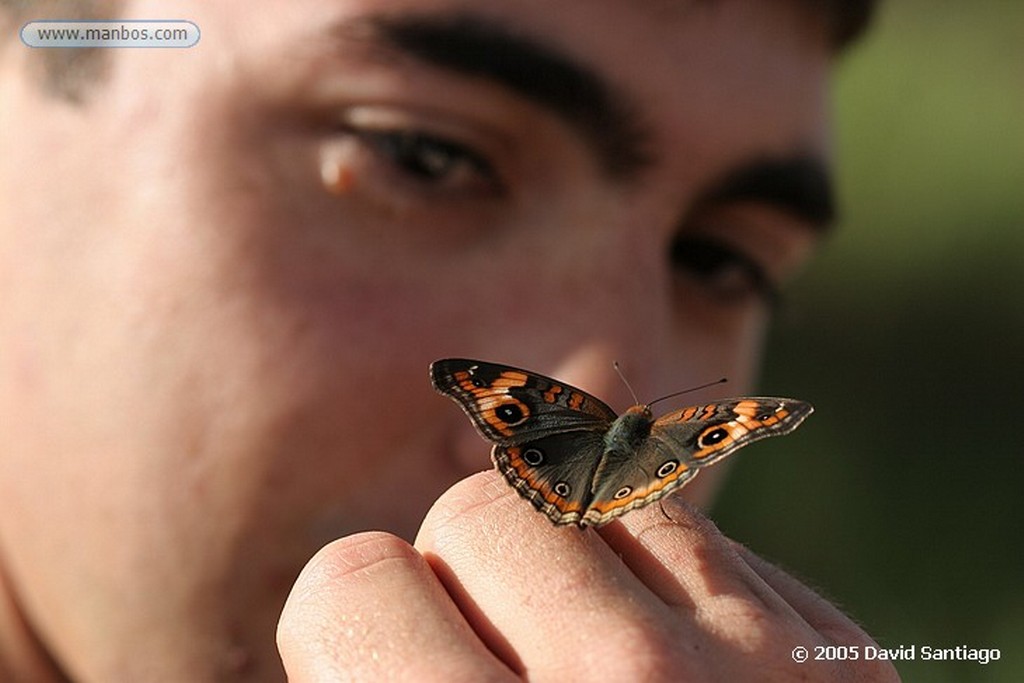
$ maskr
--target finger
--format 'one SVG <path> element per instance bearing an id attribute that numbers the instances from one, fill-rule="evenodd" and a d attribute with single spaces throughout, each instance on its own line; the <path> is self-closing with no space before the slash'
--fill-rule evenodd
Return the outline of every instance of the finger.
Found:
<path id="1" fill-rule="evenodd" d="M 732 542 L 736 551 L 753 571 L 791 606 L 810 626 L 836 644 L 849 645 L 866 645 L 875 643 L 857 624 L 840 610 L 813 590 L 778 567 L 757 555 L 739 543 Z"/>
<path id="2" fill-rule="evenodd" d="M 796 612 L 740 556 L 734 544 L 719 531 L 715 525 L 697 510 L 678 498 L 664 500 L 661 506 L 651 506 L 622 517 L 620 523 L 602 527 L 601 533 L 610 546 L 617 550 L 633 572 L 666 603 L 684 610 L 721 611 L 727 616 L 737 616 L 733 611 L 746 612 L 755 619 L 760 611 L 797 618 Z"/>
<path id="3" fill-rule="evenodd" d="M 653 506 L 622 518 L 621 523 L 601 528 L 606 541 L 621 553 L 624 561 L 657 595 L 685 615 L 692 615 L 715 639 L 733 643 L 740 653 L 755 653 L 755 659 L 784 678 L 783 673 L 820 677 L 824 680 L 898 680 L 888 662 L 861 662 L 832 671 L 833 662 L 796 662 L 789 657 L 794 647 L 812 648 L 825 644 L 865 645 L 874 643 L 859 627 L 807 587 L 723 535 L 708 519 L 679 499 L 665 502 L 665 514 Z M 721 675 L 731 665 L 742 665 L 741 658 L 720 662 L 719 678 L 738 680 L 737 675 Z"/>
<path id="4" fill-rule="evenodd" d="M 876 642 L 848 616 L 817 593 L 781 569 L 760 557 L 740 544 L 732 542 L 738 553 L 753 570 L 800 614 L 805 621 L 831 644 L 843 646 L 858 646 L 862 651 L 865 646 L 877 646 Z M 856 672 L 849 670 L 850 680 L 899 681 L 899 676 L 891 662 L 876 659 L 859 662 Z"/>
<path id="5" fill-rule="evenodd" d="M 379 531 L 348 536 L 325 547 L 307 564 L 294 585 L 278 625 L 278 645 L 290 682 L 370 680 L 456 681 L 513 680 L 509 671 L 492 655 L 470 629 L 422 557 L 404 541 Z"/>
<path id="6" fill-rule="evenodd" d="M 476 633 L 515 671 L 540 679 L 588 680 L 598 671 L 601 678 L 615 680 L 658 680 L 671 670 L 673 679 L 686 676 L 686 668 L 666 669 L 666 658 L 646 654 L 681 652 L 679 626 L 671 611 L 637 579 L 595 532 L 571 527 L 556 527 L 512 491 L 496 472 L 490 471 L 463 480 L 442 497 L 427 516 L 415 545 L 431 563 Z"/>

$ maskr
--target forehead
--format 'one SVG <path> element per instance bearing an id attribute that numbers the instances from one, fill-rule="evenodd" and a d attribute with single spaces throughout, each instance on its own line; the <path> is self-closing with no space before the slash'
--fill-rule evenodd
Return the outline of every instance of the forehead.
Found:
<path id="1" fill-rule="evenodd" d="M 321 62 L 321 55 L 339 54 L 353 45 L 361 29 L 384 17 L 391 22 L 424 17 L 436 23 L 470 18 L 545 47 L 596 76 L 608 87 L 621 111 L 628 110 L 653 133 L 653 145 L 692 160 L 717 165 L 719 156 L 791 154 L 795 149 L 820 154 L 827 146 L 827 78 L 832 55 L 822 23 L 799 3 L 786 0 L 558 0 L 505 0 L 501 3 L 465 0 L 337 0 L 304 0 L 286 3 L 256 0 L 242 6 L 234 3 L 196 3 L 187 9 L 203 28 L 202 47 L 207 56 L 194 69 L 222 69 L 227 60 L 251 66 L 238 72 L 256 74 L 263 85 L 302 69 L 303 60 Z M 397 49 L 388 57 L 405 64 L 410 56 Z"/>

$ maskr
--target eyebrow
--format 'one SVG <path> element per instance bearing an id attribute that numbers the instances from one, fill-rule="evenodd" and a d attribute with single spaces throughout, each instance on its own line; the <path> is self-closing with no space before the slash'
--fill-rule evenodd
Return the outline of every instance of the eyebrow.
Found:
<path id="1" fill-rule="evenodd" d="M 819 157 L 808 154 L 790 156 L 758 158 L 734 169 L 705 193 L 705 201 L 713 204 L 751 202 L 766 204 L 788 213 L 818 230 L 825 231 L 835 222 L 837 215 L 834 185 L 831 172 L 825 161 Z"/>
<path id="2" fill-rule="evenodd" d="M 370 33 L 384 44 L 427 63 L 465 75 L 490 80 L 553 112 L 579 134 L 596 156 L 604 172 L 615 180 L 630 180 L 652 161 L 649 146 L 650 136 L 626 96 L 612 87 L 594 70 L 536 38 L 515 32 L 509 26 L 469 14 L 443 15 L 375 15 L 365 21 Z"/>

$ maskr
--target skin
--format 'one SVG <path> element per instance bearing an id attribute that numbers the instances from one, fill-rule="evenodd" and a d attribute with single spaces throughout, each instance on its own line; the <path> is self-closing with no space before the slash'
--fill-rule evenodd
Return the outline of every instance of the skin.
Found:
<path id="1" fill-rule="evenodd" d="M 0 678 L 19 680 L 281 680 L 283 662 L 292 680 L 396 678 L 424 681 L 578 678 L 597 670 L 619 679 L 749 680 L 754 677 L 893 680 L 885 665 L 792 663 L 794 645 L 871 643 L 868 635 L 813 592 L 722 536 L 700 513 L 676 500 L 634 513 L 598 532 L 555 529 L 488 471 L 488 450 L 458 409 L 428 386 L 426 366 L 442 356 L 481 357 L 529 367 L 580 386 L 623 410 L 631 401 L 610 366 L 617 358 L 643 399 L 727 375 L 733 395 L 751 389 L 768 312 L 744 269 L 727 260 L 708 272 L 671 264 L 672 241 L 701 235 L 757 263 L 772 282 L 783 283 L 810 256 L 820 231 L 801 214 L 771 202 L 714 199 L 723 179 L 758 160 L 806 158 L 828 165 L 827 80 L 833 57 L 818 24 L 794 4 L 728 0 L 702 4 L 589 0 L 504 2 L 310 0 L 290 3 L 177 3 L 174 11 L 203 28 L 197 49 L 112 51 L 106 78 L 79 107 L 45 92 L 24 46 L 6 42 L 0 55 L 0 473 Z M 381 8 L 443 14 L 466 8 L 584 65 L 635 115 L 650 158 L 624 176 L 609 169 L 599 150 L 604 129 L 587 131 L 537 98 L 411 55 L 364 27 Z M 392 153 L 395 130 L 429 135 L 410 158 Z M 124 16 L 164 17 L 166 4 L 138 2 Z M 713 477 L 706 472 L 685 497 L 706 501 Z"/>

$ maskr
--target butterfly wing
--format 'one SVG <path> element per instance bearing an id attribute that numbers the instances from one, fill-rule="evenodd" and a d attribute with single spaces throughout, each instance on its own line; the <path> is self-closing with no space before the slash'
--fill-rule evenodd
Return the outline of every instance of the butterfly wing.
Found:
<path id="1" fill-rule="evenodd" d="M 592 501 L 582 517 L 581 525 L 600 526 L 625 513 L 649 504 L 682 486 L 697 474 L 697 469 L 686 465 L 673 444 L 653 436 L 645 440 L 635 453 L 627 454 L 612 452 L 607 453 L 601 467 L 602 473 L 597 480 Z"/>
<path id="2" fill-rule="evenodd" d="M 739 449 L 761 439 L 788 434 L 797 428 L 813 411 L 811 404 L 793 399 L 769 397 L 743 397 L 721 401 L 703 406 L 685 408 L 659 418 L 652 427 L 651 439 L 667 444 L 682 456 L 682 463 L 691 468 L 705 467 L 719 461 Z"/>
<path id="3" fill-rule="evenodd" d="M 496 445 L 492 451 L 492 459 L 509 484 L 525 499 L 557 525 L 580 523 L 592 497 L 591 484 L 603 451 L 603 432 L 577 430 L 570 432 L 553 434 L 519 445 Z"/>
<path id="4" fill-rule="evenodd" d="M 602 463 L 592 502 L 582 518 L 584 524 L 599 526 L 629 511 L 649 504 L 683 486 L 695 476 L 700 469 L 719 461 L 739 449 L 760 439 L 787 434 L 797 428 L 814 409 L 808 403 L 784 398 L 752 397 L 725 400 L 712 404 L 685 408 L 666 415 L 654 422 L 649 435 L 633 454 L 608 453 L 605 457 L 617 459 Z"/>
<path id="5" fill-rule="evenodd" d="M 587 393 L 557 380 L 522 369 L 482 361 L 463 359 L 445 359 L 432 363 L 430 371 L 433 385 L 437 391 L 454 399 L 468 415 L 478 430 L 485 438 L 503 446 L 520 445 L 567 431 L 606 431 L 617 415 L 605 403 Z"/>

